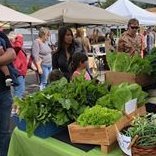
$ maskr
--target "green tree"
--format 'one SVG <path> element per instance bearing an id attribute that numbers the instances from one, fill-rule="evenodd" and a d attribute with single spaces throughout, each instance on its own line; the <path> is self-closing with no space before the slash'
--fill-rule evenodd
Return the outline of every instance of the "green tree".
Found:
<path id="1" fill-rule="evenodd" d="M 41 10 L 41 6 L 34 4 L 36 5 L 32 5 L 28 11 L 28 14 L 30 14 L 39 10 L 40 8 Z"/>
<path id="2" fill-rule="evenodd" d="M 154 7 L 156 6 L 151 4 L 146 3 L 142 3 L 136 2 L 133 1 L 134 4 L 144 9 Z"/>
<path id="3" fill-rule="evenodd" d="M 106 0 L 106 1 L 101 3 L 100 6 L 101 7 L 105 9 L 106 8 L 110 6 L 118 0 Z M 134 4 L 140 7 L 145 9 L 146 8 L 150 7 L 154 7 L 155 5 L 145 3 L 137 2 L 132 1 Z"/>
<path id="4" fill-rule="evenodd" d="M 3 3 L 4 6 L 8 7 L 17 11 L 21 11 L 20 10 L 18 5 L 9 3 L 7 0 L 4 0 Z"/>
<path id="5" fill-rule="evenodd" d="M 106 8 L 113 4 L 113 3 L 117 1 L 118 0 L 106 0 L 106 1 L 101 3 L 101 7 L 105 9 Z"/>

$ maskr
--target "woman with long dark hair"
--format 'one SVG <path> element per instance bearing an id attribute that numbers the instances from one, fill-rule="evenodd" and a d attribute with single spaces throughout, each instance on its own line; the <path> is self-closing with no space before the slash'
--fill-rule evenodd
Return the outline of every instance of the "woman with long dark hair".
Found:
<path id="1" fill-rule="evenodd" d="M 60 69 L 61 71 L 68 80 L 70 80 L 71 74 L 70 68 L 70 64 L 72 59 L 72 56 L 74 52 L 74 45 L 73 34 L 70 28 L 66 27 L 61 27 L 58 31 L 58 48 L 56 52 L 56 53 L 53 54 L 52 65 L 53 65 L 53 69 Z"/>

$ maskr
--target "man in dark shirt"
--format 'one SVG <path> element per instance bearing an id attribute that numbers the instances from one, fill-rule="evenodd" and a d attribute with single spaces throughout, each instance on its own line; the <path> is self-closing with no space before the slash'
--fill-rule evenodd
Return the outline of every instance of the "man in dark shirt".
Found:
<path id="1" fill-rule="evenodd" d="M 5 77 L 4 73 L 0 71 L 0 156 L 7 156 L 8 147 L 9 145 L 10 135 L 9 131 L 10 119 L 10 115 L 12 102 L 12 98 L 11 94 L 10 87 L 7 87 L 5 81 Z M 0 37 L 4 39 L 6 43 L 6 50 L 2 56 L 0 56 L 0 66 L 6 65 L 13 61 L 14 58 L 15 60 L 15 56 L 16 56 L 14 51 L 13 48 L 12 48 L 8 38 L 7 37 L 3 32 L 0 32 Z M 3 52 L 3 48 L 0 48 L 0 52 Z"/>

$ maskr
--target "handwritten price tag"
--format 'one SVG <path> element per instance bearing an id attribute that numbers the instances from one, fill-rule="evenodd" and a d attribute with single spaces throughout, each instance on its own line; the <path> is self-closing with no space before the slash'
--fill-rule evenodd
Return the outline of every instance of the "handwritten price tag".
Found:
<path id="1" fill-rule="evenodd" d="M 134 112 L 135 110 L 136 112 L 137 104 L 137 99 L 135 99 L 128 101 L 125 105 L 125 112 L 126 114 L 130 114 Z"/>
<path id="2" fill-rule="evenodd" d="M 118 143 L 121 149 L 126 155 L 131 156 L 132 156 L 131 149 L 128 148 L 131 142 L 131 137 L 128 137 L 124 135 L 119 132 L 118 131 L 117 136 Z"/>

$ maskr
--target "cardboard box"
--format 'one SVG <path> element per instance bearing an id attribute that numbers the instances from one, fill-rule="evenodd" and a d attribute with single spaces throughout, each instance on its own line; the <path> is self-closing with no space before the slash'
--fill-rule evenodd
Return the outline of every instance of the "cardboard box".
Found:
<path id="1" fill-rule="evenodd" d="M 156 83 L 156 77 L 154 77 L 147 75 L 137 75 L 129 73 L 123 72 L 118 72 L 106 71 L 105 76 L 105 78 L 106 82 L 112 85 L 116 85 L 120 84 L 124 82 L 133 83 L 137 83 L 142 86 L 145 87 L 145 86 L 149 86 L 155 83 Z"/>
<path id="2" fill-rule="evenodd" d="M 132 120 L 133 118 L 133 116 L 142 115 L 146 114 L 146 111 L 145 106 L 142 106 L 128 116 L 124 116 L 117 122 L 113 125 L 106 127 L 105 125 L 98 127 L 93 126 L 89 126 L 83 127 L 75 123 L 75 122 L 69 125 L 68 126 L 69 133 L 71 142 L 74 143 L 91 144 L 99 145 L 101 146 L 101 150 L 107 153 L 111 150 L 111 146 L 116 142 L 117 138 L 116 133 L 117 135 L 116 127 L 116 125 L 119 131 L 128 126 Z"/>

